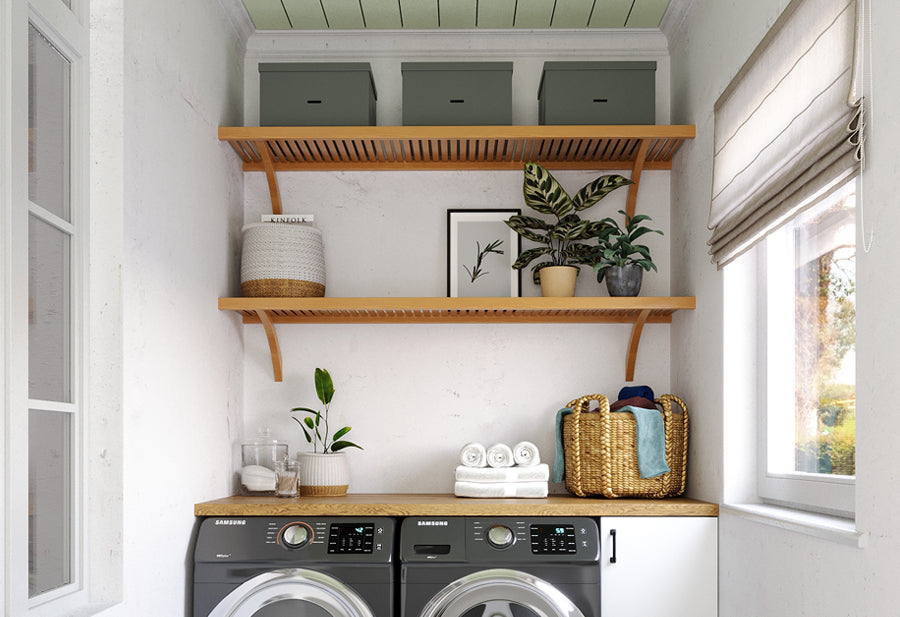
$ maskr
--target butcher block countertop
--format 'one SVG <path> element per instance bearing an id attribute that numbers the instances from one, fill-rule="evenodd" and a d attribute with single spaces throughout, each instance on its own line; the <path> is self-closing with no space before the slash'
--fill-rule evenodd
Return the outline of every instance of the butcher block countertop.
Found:
<path id="1" fill-rule="evenodd" d="M 311 497 L 289 498 L 236 496 L 195 504 L 194 516 L 701 516 L 718 517 L 718 504 L 684 498 L 646 499 L 628 499 L 584 498 L 566 495 L 552 496 L 541 499 L 507 498 L 460 498 L 446 494 L 349 494 L 342 497 Z"/>

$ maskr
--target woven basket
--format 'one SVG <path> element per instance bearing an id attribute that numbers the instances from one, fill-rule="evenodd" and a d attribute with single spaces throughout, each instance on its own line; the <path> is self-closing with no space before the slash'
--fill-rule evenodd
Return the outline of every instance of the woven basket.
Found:
<path id="1" fill-rule="evenodd" d="M 324 251 L 321 231 L 308 225 L 287 223 L 255 223 L 244 226 L 241 268 L 241 283 L 242 295 L 246 297 L 321 297 L 325 295 L 325 268 Z"/>
<path id="2" fill-rule="evenodd" d="M 565 459 L 565 480 L 567 490 L 579 496 L 600 495 L 610 498 L 625 497 L 660 498 L 681 495 L 685 490 L 688 440 L 688 412 L 683 400 L 667 393 L 655 401 L 662 409 L 665 431 L 666 460 L 670 471 L 653 478 L 644 479 L 640 477 L 637 460 L 635 421 L 631 413 L 611 413 L 608 400 L 604 395 L 596 394 L 582 397 L 568 403 L 573 412 L 563 418 L 563 440 Z M 599 401 L 598 413 L 586 413 L 592 401 Z M 672 408 L 673 401 L 681 408 L 681 413 L 675 413 Z"/>

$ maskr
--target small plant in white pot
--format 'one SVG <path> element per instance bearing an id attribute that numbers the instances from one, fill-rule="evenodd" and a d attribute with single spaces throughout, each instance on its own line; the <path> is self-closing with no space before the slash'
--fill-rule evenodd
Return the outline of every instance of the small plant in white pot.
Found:
<path id="1" fill-rule="evenodd" d="M 637 215 L 631 218 L 625 211 L 619 210 L 625 219 L 624 230 L 614 219 L 607 217 L 600 222 L 606 224 L 598 236 L 596 246 L 592 247 L 588 255 L 588 260 L 597 274 L 597 281 L 601 284 L 605 276 L 607 289 L 610 296 L 637 296 L 640 292 L 643 271 L 658 270 L 651 258 L 649 246 L 634 243 L 637 239 L 649 233 L 663 234 L 663 232 L 641 225 L 642 222 L 652 220 L 648 215 Z"/>
<path id="2" fill-rule="evenodd" d="M 307 442 L 313 444 L 313 452 L 304 452 L 296 454 L 299 465 L 299 489 L 301 495 L 318 496 L 338 496 L 346 494 L 349 484 L 349 472 L 343 450 L 349 447 L 363 449 L 359 445 L 343 438 L 351 431 L 351 426 L 344 426 L 329 436 L 329 409 L 335 392 L 332 379 L 327 370 L 316 367 L 314 377 L 317 397 L 324 407 L 324 411 L 305 407 L 292 407 L 291 412 L 303 412 L 308 414 L 302 418 L 292 416 L 302 429 Z"/>
<path id="3" fill-rule="evenodd" d="M 523 194 L 526 205 L 541 214 L 554 216 L 557 220 L 549 221 L 531 216 L 515 215 L 506 221 L 507 225 L 524 238 L 542 245 L 523 251 L 513 265 L 513 269 L 522 269 L 538 258 L 547 257 L 548 261 L 541 261 L 532 267 L 534 284 L 540 284 L 544 296 L 574 296 L 575 277 L 580 265 L 590 265 L 587 256 L 592 247 L 582 242 L 597 237 L 606 224 L 600 221 L 582 220 L 577 213 L 589 208 L 615 189 L 631 184 L 631 180 L 615 174 L 601 176 L 581 188 L 574 196 L 570 197 L 553 175 L 538 163 L 528 162 L 524 168 Z M 554 280 L 556 276 L 563 276 L 567 282 L 561 287 L 557 287 Z"/>

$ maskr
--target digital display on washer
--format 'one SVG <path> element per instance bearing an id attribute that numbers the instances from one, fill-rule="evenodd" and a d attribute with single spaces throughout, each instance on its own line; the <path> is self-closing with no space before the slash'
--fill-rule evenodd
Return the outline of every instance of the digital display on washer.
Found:
<path id="1" fill-rule="evenodd" d="M 534 524 L 530 526 L 531 548 L 533 554 L 569 554 L 577 552 L 574 526 L 565 524 Z"/>
<path id="2" fill-rule="evenodd" d="M 332 554 L 349 554 L 372 553 L 374 538 L 374 523 L 332 523 L 330 527 L 327 553 Z"/>

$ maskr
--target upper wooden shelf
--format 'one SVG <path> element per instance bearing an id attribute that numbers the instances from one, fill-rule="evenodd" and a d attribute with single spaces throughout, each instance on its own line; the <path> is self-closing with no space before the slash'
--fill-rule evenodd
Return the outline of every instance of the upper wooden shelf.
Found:
<path id="1" fill-rule="evenodd" d="M 521 170 L 525 162 L 534 161 L 553 169 L 600 170 L 630 170 L 634 183 L 630 188 L 627 209 L 633 215 L 641 170 L 646 169 L 671 169 L 674 156 L 684 141 L 695 137 L 695 127 L 691 125 L 592 125 L 542 126 L 383 126 L 343 127 L 219 127 L 218 140 L 229 142 L 242 161 L 244 171 L 266 171 L 275 214 L 282 212 L 275 171 L 361 170 Z"/>
<path id="2" fill-rule="evenodd" d="M 240 312 L 244 323 L 263 324 L 269 343 L 275 381 L 282 381 L 282 360 L 274 325 L 278 323 L 619 323 L 632 324 L 632 332 L 626 356 L 626 381 L 632 381 L 640 337 L 645 323 L 670 323 L 674 311 L 695 309 L 695 297 L 583 297 L 561 298 L 530 297 L 522 298 L 444 298 L 430 297 L 408 298 L 219 298 L 218 309 Z"/>

